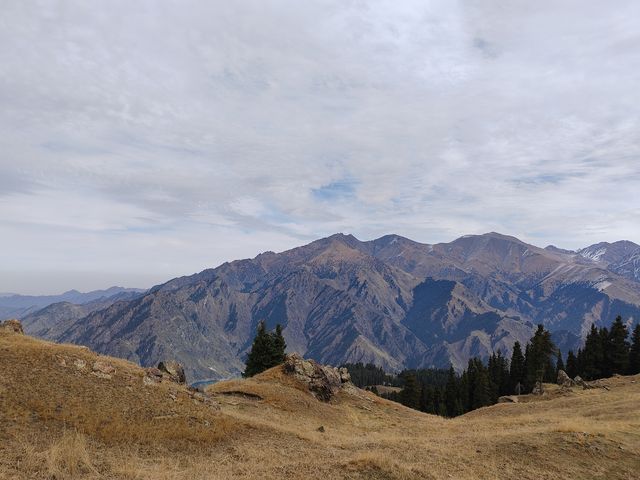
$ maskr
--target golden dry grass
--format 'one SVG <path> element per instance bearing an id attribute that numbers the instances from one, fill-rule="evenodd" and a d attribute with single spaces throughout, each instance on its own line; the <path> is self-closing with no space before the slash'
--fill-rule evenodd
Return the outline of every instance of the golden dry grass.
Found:
<path id="1" fill-rule="evenodd" d="M 248 380 L 223 381 L 208 388 L 217 405 L 192 400 L 184 387 L 166 383 L 155 386 L 142 385 L 143 369 L 122 360 L 107 359 L 117 370 L 112 379 L 100 379 L 89 372 L 96 355 L 80 347 L 50 344 L 19 335 L 0 334 L 0 439 L 0 479 L 62 479 L 87 478 L 143 480 L 214 479 L 278 479 L 287 478 L 324 479 L 570 479 L 636 479 L 640 470 L 640 377 L 620 377 L 605 381 L 611 390 L 576 390 L 568 394 L 551 387 L 545 398 L 524 397 L 522 403 L 494 405 L 451 420 L 418 413 L 359 389 L 349 388 L 326 404 L 317 400 L 278 367 Z M 78 369 L 67 361 L 62 367 L 60 357 L 86 360 L 88 370 Z"/>

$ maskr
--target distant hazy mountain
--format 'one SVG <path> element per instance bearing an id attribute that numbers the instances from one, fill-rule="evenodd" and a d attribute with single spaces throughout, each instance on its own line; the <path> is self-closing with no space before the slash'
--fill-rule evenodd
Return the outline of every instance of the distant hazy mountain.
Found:
<path id="1" fill-rule="evenodd" d="M 119 301 L 126 301 L 134 299 L 141 295 L 143 291 L 137 291 L 133 289 L 128 289 L 128 291 L 121 291 L 110 296 L 105 297 L 101 297 L 83 304 L 76 304 L 69 302 L 60 302 L 51 304 L 41 309 L 26 315 L 21 319 L 23 327 L 28 334 L 43 337 L 54 337 L 64 331 L 77 320 L 97 310 L 103 309 Z M 110 288 L 110 293 L 114 292 Z"/>
<path id="2" fill-rule="evenodd" d="M 634 277 L 611 270 L 635 252 L 628 241 L 620 254 L 596 252 L 613 248 L 602 244 L 575 252 L 551 247 L 543 249 L 508 236 L 494 233 L 462 237 L 450 243 L 426 245 L 393 234 L 365 243 L 350 235 L 339 234 L 278 254 L 267 252 L 253 259 L 230 262 L 188 277 L 176 278 L 132 300 L 113 304 L 51 329 L 46 337 L 86 345 L 101 352 L 124 357 L 149 365 L 170 357 L 184 363 L 191 379 L 218 378 L 239 374 L 259 320 L 265 320 L 270 329 L 281 322 L 289 349 L 325 363 L 374 362 L 388 369 L 452 365 L 461 369 L 472 355 L 486 356 L 496 349 L 510 350 L 515 340 L 528 341 L 536 323 L 543 323 L 554 332 L 554 338 L 564 349 L 578 345 L 592 324 L 609 324 L 618 313 L 636 323 L 640 317 L 640 283 Z"/>
<path id="3" fill-rule="evenodd" d="M 58 295 L 36 296 L 13 294 L 0 294 L 0 318 L 22 318 L 27 315 L 54 303 L 67 302 L 79 305 L 98 300 L 105 299 L 124 293 L 141 293 L 145 291 L 141 289 L 117 287 L 115 286 L 105 290 L 97 290 L 85 293 L 80 292 L 76 290 L 71 290 Z"/>

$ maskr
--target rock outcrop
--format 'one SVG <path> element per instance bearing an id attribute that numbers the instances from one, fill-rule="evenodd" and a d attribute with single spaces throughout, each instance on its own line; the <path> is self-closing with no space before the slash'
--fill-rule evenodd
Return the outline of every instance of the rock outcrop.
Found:
<path id="1" fill-rule="evenodd" d="M 584 390 L 597 388 L 598 386 L 588 382 L 583 379 L 579 376 L 576 376 L 574 380 L 575 384 L 582 387 Z"/>
<path id="2" fill-rule="evenodd" d="M 576 385 L 576 382 L 569 377 L 567 373 L 563 370 L 559 370 L 558 373 L 557 380 L 557 384 L 563 388 L 570 388 Z"/>
<path id="3" fill-rule="evenodd" d="M 544 388 L 542 382 L 538 381 L 535 384 L 535 385 L 532 390 L 531 394 L 536 395 L 540 395 L 544 394 Z"/>
<path id="4" fill-rule="evenodd" d="M 98 361 L 95 361 L 92 367 L 92 374 L 100 378 L 107 379 L 111 379 L 112 375 L 115 374 L 116 370 L 112 365 L 104 361 Z"/>
<path id="5" fill-rule="evenodd" d="M 167 374 L 171 380 L 177 383 L 182 384 L 186 384 L 186 378 L 183 366 L 179 363 L 173 360 L 165 361 L 159 363 L 157 368 L 166 376 Z"/>
<path id="6" fill-rule="evenodd" d="M 179 384 L 185 384 L 186 382 L 184 370 L 180 363 L 173 361 L 166 361 L 158 363 L 158 368 L 151 367 L 145 369 L 145 374 L 143 378 L 143 383 L 146 385 L 152 385 L 160 383 L 164 380 L 167 380 Z"/>
<path id="7" fill-rule="evenodd" d="M 338 368 L 327 366 L 323 366 L 312 360 L 306 360 L 298 354 L 294 353 L 286 357 L 283 368 L 286 373 L 291 375 L 298 380 L 306 384 L 310 392 L 318 399 L 327 402 L 346 384 L 350 384 L 350 375 L 346 368 Z"/>
<path id="8" fill-rule="evenodd" d="M 10 319 L 0 323 L 0 329 L 11 332 L 20 334 L 24 334 L 22 325 L 20 321 L 15 319 Z"/>
<path id="9" fill-rule="evenodd" d="M 517 395 L 510 395 L 508 396 L 503 396 L 499 397 L 498 402 L 499 403 L 517 403 L 519 402 L 518 397 Z"/>

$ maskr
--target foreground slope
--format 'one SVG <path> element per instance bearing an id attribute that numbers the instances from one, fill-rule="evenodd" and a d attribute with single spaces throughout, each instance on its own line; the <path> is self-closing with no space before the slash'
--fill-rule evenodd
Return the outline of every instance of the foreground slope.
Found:
<path id="1" fill-rule="evenodd" d="M 621 377 L 605 381 L 611 390 L 574 391 L 563 395 L 558 392 L 524 403 L 495 405 L 452 420 L 421 414 L 348 385 L 328 402 L 318 400 L 279 366 L 251 379 L 222 382 L 209 388 L 209 395 L 193 398 L 185 387 L 172 383 L 144 384 L 145 370 L 124 361 L 101 356 L 80 347 L 54 344 L 0 331 L 0 478 L 27 479 L 51 478 L 154 479 L 278 479 L 282 478 L 393 479 L 487 478 L 560 479 L 635 479 L 640 465 L 640 377 Z M 98 360 L 115 368 L 108 378 L 93 374 L 91 366 Z"/>

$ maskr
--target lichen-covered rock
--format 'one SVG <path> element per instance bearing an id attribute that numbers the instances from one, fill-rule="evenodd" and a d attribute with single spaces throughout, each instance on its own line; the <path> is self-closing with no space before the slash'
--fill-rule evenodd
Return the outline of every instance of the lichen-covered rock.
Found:
<path id="1" fill-rule="evenodd" d="M 534 395 L 542 395 L 544 392 L 544 390 L 542 382 L 538 381 L 537 381 L 534 386 L 531 393 Z"/>
<path id="2" fill-rule="evenodd" d="M 79 370 L 84 370 L 86 366 L 86 361 L 82 359 L 76 358 L 73 362 L 74 366 Z"/>
<path id="3" fill-rule="evenodd" d="M 580 376 L 576 376 L 574 379 L 575 384 L 582 387 L 584 390 L 588 389 L 592 389 L 595 388 L 595 387 L 583 380 Z"/>
<path id="4" fill-rule="evenodd" d="M 558 373 L 557 380 L 557 384 L 564 388 L 569 388 L 576 385 L 575 381 L 570 378 L 564 370 L 559 370 Z"/>
<path id="5" fill-rule="evenodd" d="M 321 365 L 312 360 L 306 360 L 298 354 L 294 353 L 286 357 L 284 364 L 284 371 L 293 376 L 298 380 L 306 384 L 310 392 L 317 398 L 323 401 L 328 401 L 341 389 L 343 385 L 350 382 L 350 377 L 346 369 L 340 369 L 328 366 Z"/>
<path id="6" fill-rule="evenodd" d="M 173 360 L 168 361 L 164 361 L 159 363 L 158 368 L 163 374 L 163 376 L 168 376 L 170 380 L 180 384 L 186 384 L 186 378 L 183 366 L 179 363 Z"/>
<path id="7" fill-rule="evenodd" d="M 24 330 L 20 321 L 15 319 L 10 319 L 0 323 L 0 329 L 11 332 L 19 334 L 24 334 Z"/>
<path id="8" fill-rule="evenodd" d="M 101 361 L 95 361 L 92 367 L 93 372 L 98 372 L 103 374 L 110 375 L 114 374 L 116 370 L 113 366 L 108 363 Z"/>
<path id="9" fill-rule="evenodd" d="M 145 374 L 143 378 L 143 385 L 152 385 L 157 384 L 161 382 L 163 377 L 163 373 L 158 369 L 153 367 L 145 369 Z"/>

